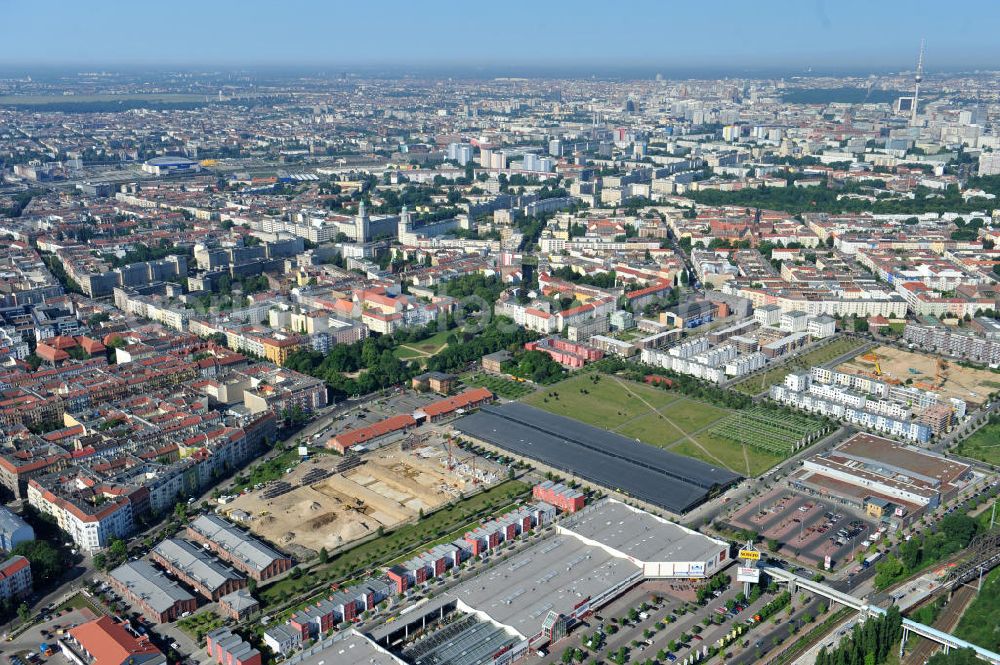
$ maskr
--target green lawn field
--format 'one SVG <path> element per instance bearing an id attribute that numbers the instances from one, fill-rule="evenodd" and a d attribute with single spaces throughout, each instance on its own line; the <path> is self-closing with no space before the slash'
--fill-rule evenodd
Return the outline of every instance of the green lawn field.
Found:
<path id="1" fill-rule="evenodd" d="M 696 445 L 686 438 L 669 449 L 673 452 L 697 459 L 712 465 L 721 465 L 745 476 L 752 477 L 762 473 L 781 461 L 783 458 L 772 455 L 713 436 L 707 432 L 695 437 L 700 446 Z M 744 457 L 744 448 L 746 453 Z"/>
<path id="2" fill-rule="evenodd" d="M 558 415 L 569 417 L 659 447 L 746 475 L 758 475 L 780 461 L 782 457 L 747 447 L 712 434 L 713 427 L 737 416 L 735 412 L 658 388 L 601 374 L 583 373 L 550 387 L 545 387 L 524 399 L 525 403 Z"/>
<path id="3" fill-rule="evenodd" d="M 446 331 L 439 332 L 423 341 L 403 344 L 394 349 L 393 353 L 401 360 L 411 360 L 431 357 L 443 349 L 447 344 L 447 338 L 451 335 L 453 331 Z"/>
<path id="4" fill-rule="evenodd" d="M 571 417 L 594 426 L 612 430 L 637 417 L 651 412 L 653 408 L 661 408 L 676 400 L 677 396 L 653 387 L 627 382 L 630 390 L 623 389 L 615 378 L 597 373 L 584 373 L 548 387 L 544 387 L 525 399 L 525 403 L 561 416 Z"/>
<path id="5" fill-rule="evenodd" d="M 960 455 L 982 461 L 995 466 L 1000 466 L 1000 419 L 994 418 L 966 440 L 959 443 L 954 451 Z"/>

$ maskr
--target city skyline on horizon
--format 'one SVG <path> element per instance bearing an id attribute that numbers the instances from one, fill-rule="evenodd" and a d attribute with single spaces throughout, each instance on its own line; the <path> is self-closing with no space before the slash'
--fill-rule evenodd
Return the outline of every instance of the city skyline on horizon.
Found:
<path id="1" fill-rule="evenodd" d="M 200 4 L 183 0 L 168 6 L 140 5 L 121 12 L 119 2 L 96 7 L 58 1 L 43 15 L 31 3 L 9 2 L 2 10 L 12 25 L 21 26 L 0 45 L 0 69 L 7 71 L 102 68 L 332 69 L 496 75 L 589 74 L 739 75 L 852 74 L 904 72 L 914 69 L 921 38 L 927 38 L 927 73 L 1000 69 L 1000 46 L 990 34 L 1000 7 L 960 2 L 951 9 L 964 19 L 942 23 L 936 5 L 929 2 L 867 4 L 862 2 L 771 3 L 764 9 L 726 1 L 715 7 L 709 21 L 698 6 L 639 2 L 616 14 L 598 2 L 534 4 L 513 0 L 497 13 L 448 1 L 429 6 L 389 1 L 378 15 L 370 7 L 291 2 L 283 13 L 262 2 Z"/>

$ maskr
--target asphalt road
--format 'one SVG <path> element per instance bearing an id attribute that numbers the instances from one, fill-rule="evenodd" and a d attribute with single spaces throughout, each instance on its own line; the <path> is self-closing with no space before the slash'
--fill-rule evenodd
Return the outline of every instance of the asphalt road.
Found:
<path id="1" fill-rule="evenodd" d="M 811 599 L 800 609 L 794 612 L 792 617 L 785 619 L 784 612 L 778 614 L 783 622 L 764 632 L 760 628 L 751 632 L 751 646 L 726 661 L 731 665 L 744 665 L 761 662 L 761 657 L 776 650 L 783 643 L 787 643 L 796 627 L 801 628 L 805 624 L 802 618 L 808 614 L 816 618 L 820 604 L 830 606 L 830 602 L 824 598 L 816 597 Z M 855 595 L 864 595 L 870 588 L 870 582 L 875 572 L 875 568 L 868 568 L 847 579 L 828 584 L 839 591 Z M 755 646 L 757 640 L 762 644 L 759 648 Z M 766 626 L 773 626 L 771 622 Z"/>

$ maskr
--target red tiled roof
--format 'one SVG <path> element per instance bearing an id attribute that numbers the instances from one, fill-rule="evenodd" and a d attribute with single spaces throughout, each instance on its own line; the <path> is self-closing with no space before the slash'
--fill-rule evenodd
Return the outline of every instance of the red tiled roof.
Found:
<path id="1" fill-rule="evenodd" d="M 77 346 L 77 342 L 73 337 L 67 336 L 55 336 L 47 340 L 46 344 L 53 348 L 65 350 Z"/>
<path id="2" fill-rule="evenodd" d="M 162 653 L 145 637 L 137 638 L 127 632 L 123 626 L 106 615 L 98 619 L 70 629 L 69 633 L 92 657 L 91 665 L 121 665 L 131 662 L 139 663 Z"/>
<path id="3" fill-rule="evenodd" d="M 96 340 L 86 336 L 80 336 L 76 338 L 80 345 L 87 353 L 92 355 L 105 352 L 106 348 L 104 344 Z"/>
<path id="4" fill-rule="evenodd" d="M 343 432 L 331 438 L 330 443 L 334 446 L 345 450 L 351 447 L 393 432 L 415 426 L 416 422 L 411 415 L 402 414 L 394 416 L 365 427 Z"/>
<path id="5" fill-rule="evenodd" d="M 7 578 L 30 566 L 28 559 L 23 556 L 15 555 L 6 562 L 4 567 L 0 568 L 0 579 Z"/>
<path id="6" fill-rule="evenodd" d="M 51 362 L 63 361 L 68 359 L 69 355 L 66 351 L 50 346 L 46 343 L 37 343 L 35 354 L 46 361 Z"/>
<path id="7" fill-rule="evenodd" d="M 485 400 L 491 400 L 494 396 L 492 392 L 485 388 L 479 388 L 470 389 L 454 396 L 443 399 L 425 406 L 421 410 L 430 417 L 447 414 L 468 406 L 479 403 Z"/>

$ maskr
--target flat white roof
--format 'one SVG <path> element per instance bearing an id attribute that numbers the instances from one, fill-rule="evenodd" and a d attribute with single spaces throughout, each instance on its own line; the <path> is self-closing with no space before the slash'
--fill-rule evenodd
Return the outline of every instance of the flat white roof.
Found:
<path id="1" fill-rule="evenodd" d="M 445 596 L 457 598 L 474 610 L 483 612 L 496 622 L 512 628 L 526 638 L 537 634 L 549 610 L 569 615 L 575 606 L 590 597 L 596 596 L 642 572 L 637 565 L 567 535 L 556 535 L 546 539 L 452 589 Z"/>
<path id="2" fill-rule="evenodd" d="M 717 557 L 720 548 L 729 548 L 727 544 L 643 511 L 635 510 L 617 500 L 605 499 L 565 519 L 559 523 L 561 529 L 575 533 L 584 538 L 599 542 L 609 548 L 643 562 L 703 562 Z"/>

